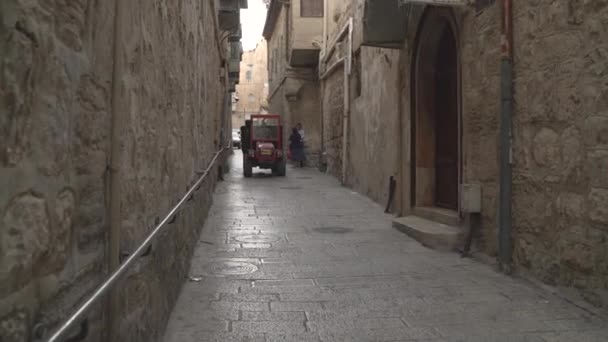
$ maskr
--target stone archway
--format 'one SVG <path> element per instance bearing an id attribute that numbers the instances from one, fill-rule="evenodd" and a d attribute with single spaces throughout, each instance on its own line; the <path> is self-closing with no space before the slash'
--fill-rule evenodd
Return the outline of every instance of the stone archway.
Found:
<path id="1" fill-rule="evenodd" d="M 414 57 L 412 65 L 412 158 L 413 162 L 412 175 L 412 206 L 417 207 L 436 207 L 458 211 L 459 207 L 460 135 L 459 56 L 457 34 L 451 9 L 438 7 L 429 7 L 425 12 L 419 25 L 416 39 Z"/>

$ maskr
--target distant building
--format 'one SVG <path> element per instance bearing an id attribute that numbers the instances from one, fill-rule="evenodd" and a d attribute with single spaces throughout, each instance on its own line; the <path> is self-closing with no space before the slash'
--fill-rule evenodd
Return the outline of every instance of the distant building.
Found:
<path id="1" fill-rule="evenodd" d="M 239 82 L 236 86 L 236 92 L 233 97 L 232 118 L 232 125 L 233 129 L 237 129 L 241 127 L 250 114 L 267 113 L 268 107 L 268 103 L 267 99 L 268 93 L 267 49 L 267 45 L 266 41 L 262 39 L 253 50 L 244 52 L 242 58 L 240 65 L 240 78 Z"/>
<path id="2" fill-rule="evenodd" d="M 284 134 L 288 136 L 289 130 L 298 123 L 302 123 L 305 133 L 306 152 L 310 165 L 316 165 L 320 155 L 321 147 L 321 115 L 319 85 L 317 79 L 317 68 L 319 61 L 320 42 L 322 41 L 323 27 L 324 4 L 323 0 L 293 0 L 289 2 L 271 0 L 263 33 L 268 43 L 269 103 L 270 112 L 282 115 L 285 130 Z"/>

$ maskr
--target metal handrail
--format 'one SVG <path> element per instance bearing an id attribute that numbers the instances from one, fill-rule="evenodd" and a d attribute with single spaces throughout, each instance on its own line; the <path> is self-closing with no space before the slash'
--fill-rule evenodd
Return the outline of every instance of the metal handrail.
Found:
<path id="1" fill-rule="evenodd" d="M 221 153 L 227 149 L 223 147 L 215 153 L 207 168 L 201 172 L 196 173 L 203 173 L 194 184 L 171 210 L 160 223 L 158 223 L 150 234 L 116 271 L 114 271 L 104 283 L 100 285 L 90 298 L 56 330 L 46 342 L 60 342 L 60 339 L 66 337 L 67 332 L 78 322 L 83 319 L 83 317 L 93 305 L 105 295 L 120 279 L 133 264 L 135 260 L 144 254 L 151 244 L 151 243 L 160 233 L 162 229 L 168 222 L 172 221 L 175 215 L 199 188 L 213 167 Z"/>

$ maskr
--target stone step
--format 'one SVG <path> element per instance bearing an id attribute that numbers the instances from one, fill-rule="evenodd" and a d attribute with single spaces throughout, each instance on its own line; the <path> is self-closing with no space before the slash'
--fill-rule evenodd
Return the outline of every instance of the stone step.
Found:
<path id="1" fill-rule="evenodd" d="M 457 250 L 463 246 L 465 234 L 463 230 L 459 227 L 436 222 L 415 216 L 407 216 L 393 219 L 393 226 L 419 242 L 425 246 L 434 249 L 446 251 L 453 251 Z"/>
<path id="2" fill-rule="evenodd" d="M 413 207 L 412 210 L 412 215 L 432 221 L 442 223 L 446 225 L 455 226 L 459 226 L 460 222 L 460 219 L 457 211 L 453 210 L 446 209 L 434 207 Z"/>

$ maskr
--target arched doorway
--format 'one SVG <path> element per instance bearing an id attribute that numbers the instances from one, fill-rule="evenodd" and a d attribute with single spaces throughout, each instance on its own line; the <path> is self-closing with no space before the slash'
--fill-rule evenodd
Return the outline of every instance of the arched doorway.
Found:
<path id="1" fill-rule="evenodd" d="M 459 210 L 459 177 L 460 161 L 459 154 L 460 140 L 459 59 L 457 37 L 452 12 L 448 8 L 428 7 L 422 18 L 417 35 L 412 70 L 412 154 L 413 158 L 412 197 L 412 205 L 418 207 L 436 207 L 453 210 Z"/>

